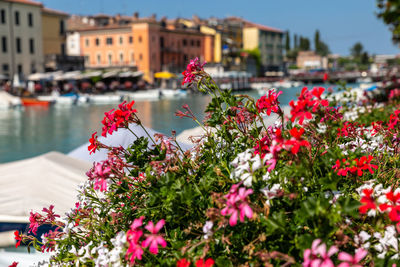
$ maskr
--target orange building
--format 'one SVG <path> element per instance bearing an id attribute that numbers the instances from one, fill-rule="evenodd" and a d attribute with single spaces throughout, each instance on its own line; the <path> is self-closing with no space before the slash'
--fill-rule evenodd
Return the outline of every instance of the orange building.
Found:
<path id="1" fill-rule="evenodd" d="M 86 61 L 86 67 L 91 68 L 137 67 L 138 70 L 143 72 L 146 80 L 152 81 L 155 73 L 163 70 L 167 70 L 173 72 L 181 72 L 189 61 L 191 59 L 197 57 L 208 62 L 212 62 L 214 57 L 214 43 L 213 36 L 204 34 L 196 30 L 170 27 L 163 23 L 151 19 L 147 20 L 140 20 L 127 24 L 120 25 L 116 24 L 112 24 L 104 26 L 94 26 L 77 30 L 80 35 L 80 45 L 81 55 L 85 57 Z"/>

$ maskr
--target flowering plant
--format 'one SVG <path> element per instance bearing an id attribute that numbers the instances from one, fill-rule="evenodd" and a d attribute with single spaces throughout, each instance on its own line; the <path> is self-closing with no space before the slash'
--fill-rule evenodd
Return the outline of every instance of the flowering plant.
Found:
<path id="1" fill-rule="evenodd" d="M 206 110 L 206 120 L 201 124 L 187 106 L 176 115 L 193 119 L 203 127 L 204 135 L 197 139 L 192 149 L 184 152 L 174 138 L 160 135 L 137 138 L 128 148 L 106 146 L 98 141 L 95 132 L 90 139 L 89 152 L 94 153 L 100 149 L 108 149 L 108 159 L 97 163 L 87 172 L 88 180 L 80 187 L 76 206 L 65 216 L 60 217 L 52 212 L 52 207 L 42 210 L 46 214 L 32 213 L 28 233 L 15 233 L 17 242 L 32 245 L 39 251 L 51 251 L 50 263 L 54 265 L 113 266 L 141 265 L 148 266 L 287 266 L 291 265 L 316 266 L 361 266 L 370 264 L 385 265 L 396 262 L 399 258 L 400 189 L 398 189 L 399 163 L 400 112 L 394 99 L 384 105 L 370 101 L 352 101 L 344 103 L 328 94 L 328 98 L 323 97 L 324 88 L 303 89 L 298 99 L 290 102 L 290 112 L 285 115 L 278 99 L 280 92 L 270 91 L 257 101 L 245 95 L 235 95 L 230 91 L 221 91 L 197 60 L 192 60 L 184 74 L 184 83 L 190 83 L 213 97 Z M 103 122 L 103 137 L 132 123 L 142 126 L 132 103 L 121 103 L 118 109 L 106 113 Z M 49 223 L 54 228 L 39 239 L 35 236 L 37 228 Z M 275 113 L 280 118 L 274 125 L 266 125 L 264 117 Z"/>

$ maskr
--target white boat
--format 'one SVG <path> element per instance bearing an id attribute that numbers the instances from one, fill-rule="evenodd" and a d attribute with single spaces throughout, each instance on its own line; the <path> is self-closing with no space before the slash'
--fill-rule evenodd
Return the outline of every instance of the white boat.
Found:
<path id="1" fill-rule="evenodd" d="M 77 100 L 78 97 L 66 96 L 56 96 L 51 95 L 47 96 L 38 96 L 37 99 L 41 101 L 48 101 L 53 102 L 57 105 L 69 106 L 72 105 L 76 104 Z"/>
<path id="2" fill-rule="evenodd" d="M 160 99 L 162 95 L 160 90 L 158 89 L 152 89 L 150 90 L 145 90 L 133 92 L 128 92 L 120 91 L 116 92 L 118 93 L 122 96 L 124 100 L 128 101 L 137 100 L 147 100 L 152 101 Z"/>
<path id="3" fill-rule="evenodd" d="M 161 93 L 161 97 L 163 98 L 170 99 L 176 98 L 183 97 L 187 95 L 187 91 L 186 90 L 176 89 L 159 89 Z"/>
<path id="4" fill-rule="evenodd" d="M 111 104 L 118 103 L 122 102 L 122 96 L 117 94 L 108 94 L 98 95 L 91 94 L 87 95 L 89 98 L 89 102 L 95 104 Z"/>
<path id="5" fill-rule="evenodd" d="M 14 96 L 4 91 L 0 91 L 0 109 L 7 109 L 11 108 L 20 107 L 22 106 L 22 103 L 19 97 Z"/>

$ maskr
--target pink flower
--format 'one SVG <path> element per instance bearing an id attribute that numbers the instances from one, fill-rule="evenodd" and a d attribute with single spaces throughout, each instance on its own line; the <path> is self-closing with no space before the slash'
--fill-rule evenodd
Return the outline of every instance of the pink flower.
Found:
<path id="1" fill-rule="evenodd" d="M 37 230 L 40 225 L 42 221 L 41 222 L 42 216 L 38 213 L 36 213 L 30 212 L 30 219 L 29 217 L 30 222 L 29 229 L 28 233 L 31 232 L 35 235 L 37 234 Z"/>
<path id="2" fill-rule="evenodd" d="M 357 249 L 355 254 L 354 257 L 351 255 L 345 252 L 340 252 L 338 256 L 338 259 L 345 262 L 343 262 L 337 266 L 340 267 L 360 267 L 364 266 L 358 263 L 366 256 L 368 252 L 362 248 L 358 248 L 360 249 Z"/>
<path id="3" fill-rule="evenodd" d="M 338 250 L 335 246 L 330 247 L 328 251 L 326 251 L 326 244 L 322 243 L 321 245 L 321 239 L 317 239 L 313 241 L 311 249 L 306 249 L 304 252 L 304 259 L 303 266 L 306 267 L 319 267 L 317 266 L 326 267 L 334 267 L 334 265 L 330 257 L 339 251 Z"/>
<path id="4" fill-rule="evenodd" d="M 195 59 L 191 60 L 186 69 L 182 74 L 184 77 L 182 81 L 182 85 L 187 84 L 185 83 L 190 84 L 194 82 L 196 78 L 196 74 L 197 74 L 200 72 L 204 71 L 203 68 L 206 63 L 207 62 L 200 64 L 199 59 L 196 57 Z"/>
<path id="5" fill-rule="evenodd" d="M 253 189 L 246 189 L 245 187 L 241 187 L 237 192 L 238 185 L 233 185 L 230 191 L 230 193 L 224 196 L 226 199 L 226 207 L 221 210 L 221 215 L 226 216 L 230 216 L 229 223 L 231 226 L 235 226 L 237 223 L 238 216 L 241 222 L 244 222 L 245 217 L 249 218 L 249 219 L 253 217 L 253 212 L 247 200 L 248 196 L 253 193 Z"/>
<path id="6" fill-rule="evenodd" d="M 139 241 L 143 234 L 143 231 L 139 229 L 142 226 L 143 222 L 144 216 L 142 216 L 138 219 L 135 219 L 130 228 L 132 228 L 131 229 L 127 231 L 127 240 L 129 244 L 129 247 L 127 251 L 126 258 L 133 264 L 134 264 L 136 259 L 137 259 L 141 260 L 142 258 L 143 250 L 139 242 Z"/>
<path id="7" fill-rule="evenodd" d="M 149 251 L 153 254 L 157 254 L 158 252 L 158 245 L 161 245 L 162 247 L 166 247 L 167 243 L 161 235 L 157 234 L 162 227 L 163 227 L 165 223 L 165 219 L 161 219 L 155 226 L 151 220 L 145 227 L 151 234 L 146 234 L 146 239 L 142 242 L 142 246 L 146 248 L 147 247 L 149 247 Z"/>

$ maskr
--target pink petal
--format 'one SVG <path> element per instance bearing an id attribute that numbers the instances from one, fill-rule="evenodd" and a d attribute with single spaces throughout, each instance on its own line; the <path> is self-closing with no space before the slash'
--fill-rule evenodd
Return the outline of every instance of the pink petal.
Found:
<path id="1" fill-rule="evenodd" d="M 342 261 L 349 261 L 349 262 L 353 261 L 353 256 L 345 252 L 340 252 L 338 256 L 338 259 Z"/>
<path id="2" fill-rule="evenodd" d="M 152 237 L 150 236 L 146 238 L 142 243 L 142 247 L 146 248 L 147 247 L 149 246 L 150 242 L 152 242 Z"/>
<path id="3" fill-rule="evenodd" d="M 158 222 L 157 223 L 154 230 L 155 230 L 154 234 L 159 232 L 160 229 L 164 226 L 165 222 L 165 221 L 166 220 L 162 219 Z"/>
<path id="4" fill-rule="evenodd" d="M 149 253 L 156 254 L 158 253 L 158 245 L 156 240 L 154 239 L 153 239 L 150 244 L 149 250 L 151 252 Z"/>
<path id="5" fill-rule="evenodd" d="M 321 264 L 320 267 L 335 267 L 335 266 L 332 261 L 328 258 L 329 259 L 325 259 Z"/>
<path id="6" fill-rule="evenodd" d="M 148 222 L 149 223 L 145 226 L 145 230 L 146 228 L 149 232 L 153 233 L 155 227 L 154 226 L 153 222 L 152 221 Z"/>
<path id="7" fill-rule="evenodd" d="M 356 250 L 356 253 L 354 257 L 356 263 L 357 263 L 363 259 L 368 253 L 365 249 L 361 248 L 360 248 Z"/>
<path id="8" fill-rule="evenodd" d="M 332 245 L 328 251 L 328 257 L 330 257 L 335 254 L 339 251 L 337 247 L 333 246 Z"/>
<path id="9" fill-rule="evenodd" d="M 164 248 L 166 247 L 167 243 L 163 237 L 159 236 L 156 237 L 156 242 Z"/>
<path id="10" fill-rule="evenodd" d="M 321 242 L 321 240 L 319 239 L 315 239 L 317 240 L 314 240 L 311 247 L 311 251 L 315 254 L 316 254 L 317 249 L 319 245 Z"/>
<path id="11" fill-rule="evenodd" d="M 231 226 L 235 226 L 237 223 L 238 216 L 238 212 L 236 211 L 237 210 L 233 211 L 231 216 L 229 220 L 230 227 Z"/>

